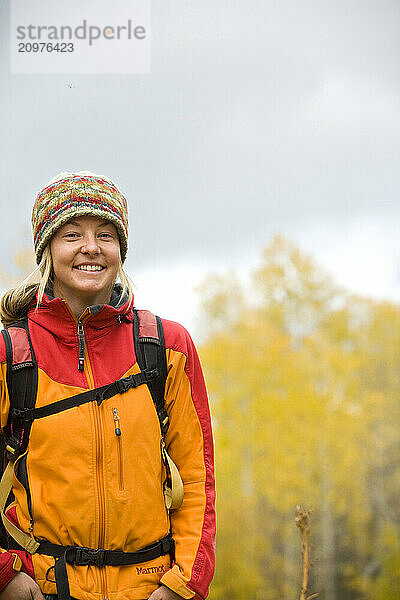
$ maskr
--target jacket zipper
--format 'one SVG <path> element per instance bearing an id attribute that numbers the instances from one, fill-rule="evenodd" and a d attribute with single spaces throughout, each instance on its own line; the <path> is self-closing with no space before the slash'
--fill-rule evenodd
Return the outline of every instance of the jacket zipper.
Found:
<path id="1" fill-rule="evenodd" d="M 84 371 L 85 365 L 85 342 L 83 322 L 80 320 L 78 320 L 77 327 L 78 338 L 79 346 L 78 369 L 80 371 Z"/>
<path id="2" fill-rule="evenodd" d="M 103 427 L 101 409 L 94 401 L 91 405 L 94 418 L 95 426 L 96 460 L 96 474 L 99 504 L 99 522 L 98 549 L 104 549 L 105 541 L 105 514 L 106 510 L 105 503 L 104 475 L 103 464 Z M 95 388 L 94 380 L 85 342 L 83 321 L 78 320 L 79 360 L 78 365 L 78 369 L 84 371 L 90 390 Z M 106 566 L 99 568 L 102 590 L 104 590 L 104 600 L 107 600 Z"/>
<path id="3" fill-rule="evenodd" d="M 120 492 L 124 490 L 124 477 L 123 462 L 122 439 L 122 432 L 120 428 L 120 418 L 117 409 L 113 408 L 112 410 L 113 414 L 114 425 L 114 429 L 116 437 L 117 451 L 118 476 L 119 488 Z"/>

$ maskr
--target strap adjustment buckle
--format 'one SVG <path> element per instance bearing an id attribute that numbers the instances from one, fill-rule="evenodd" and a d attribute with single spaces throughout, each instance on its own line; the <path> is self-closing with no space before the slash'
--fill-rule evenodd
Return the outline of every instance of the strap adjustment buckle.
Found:
<path id="1" fill-rule="evenodd" d="M 171 536 L 167 536 L 161 540 L 161 547 L 162 553 L 163 555 L 173 553 L 175 548 L 175 545 L 174 540 Z"/>
<path id="2" fill-rule="evenodd" d="M 66 556 L 67 562 L 70 562 L 79 566 L 86 566 L 90 565 L 100 567 L 104 567 L 105 563 L 105 555 L 106 551 L 103 549 L 99 549 L 95 550 L 90 548 L 84 547 L 78 547 L 74 548 L 75 552 L 75 556 L 70 558 L 73 560 L 69 560 L 68 551 Z"/>
<path id="3" fill-rule="evenodd" d="M 169 417 L 165 408 L 163 406 L 163 408 L 159 410 L 158 415 L 160 423 L 160 427 L 163 435 L 165 435 L 168 430 L 169 426 Z"/>
<path id="4" fill-rule="evenodd" d="M 117 389 L 120 394 L 127 392 L 131 387 L 134 387 L 133 380 L 133 375 L 130 375 L 130 376 L 120 379 L 115 382 L 116 384 Z"/>
<path id="5" fill-rule="evenodd" d="M 131 388 L 135 388 L 154 379 L 158 377 L 159 373 L 158 369 L 156 368 L 149 371 L 147 370 L 125 377 L 116 381 L 115 384 L 119 393 L 123 393 L 127 392 Z"/>
<path id="6" fill-rule="evenodd" d="M 159 370 L 156 368 L 149 371 L 145 371 L 146 375 L 146 382 L 149 381 L 150 381 L 158 377 L 159 375 Z"/>
<path id="7" fill-rule="evenodd" d="M 11 437 L 7 439 L 5 451 L 6 451 L 6 456 L 9 462 L 14 463 L 18 457 L 20 452 L 20 440 L 14 436 L 11 436 Z"/>
<path id="8" fill-rule="evenodd" d="M 34 420 L 34 409 L 32 408 L 18 409 L 14 408 L 11 412 L 12 417 L 24 422 L 30 422 Z"/>

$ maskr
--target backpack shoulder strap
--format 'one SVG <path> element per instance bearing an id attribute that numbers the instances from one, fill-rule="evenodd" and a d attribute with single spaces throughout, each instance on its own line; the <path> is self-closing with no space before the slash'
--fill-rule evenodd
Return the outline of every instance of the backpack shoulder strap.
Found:
<path id="1" fill-rule="evenodd" d="M 38 379 L 36 358 L 34 352 L 29 331 L 27 318 L 12 324 L 2 331 L 6 346 L 7 366 L 7 385 L 10 401 L 10 414 L 8 424 L 5 432 L 7 443 L 19 454 L 25 450 L 28 442 L 29 430 L 26 426 L 21 427 L 21 423 L 14 419 L 14 411 L 34 408 L 36 402 L 37 384 Z"/>
<path id="2" fill-rule="evenodd" d="M 147 383 L 150 392 L 155 406 L 161 428 L 162 448 L 162 454 L 167 473 L 167 480 L 164 486 L 164 496 L 167 509 L 178 509 L 182 504 L 184 493 L 183 483 L 178 470 L 167 451 L 164 438 L 169 426 L 169 418 L 165 406 L 165 387 L 167 375 L 167 369 L 165 341 L 161 319 L 146 310 L 133 310 L 134 317 L 133 330 L 136 356 L 140 369 L 151 371 L 157 368 L 158 376 Z"/>
<path id="3" fill-rule="evenodd" d="M 168 416 L 165 407 L 165 386 L 167 374 L 167 370 L 164 334 L 161 319 L 147 310 L 133 310 L 134 319 L 133 328 L 135 350 L 137 361 L 141 370 L 146 370 L 151 371 L 157 368 L 158 376 L 147 384 L 153 400 L 160 423 L 161 430 L 164 437 L 168 427 Z"/>

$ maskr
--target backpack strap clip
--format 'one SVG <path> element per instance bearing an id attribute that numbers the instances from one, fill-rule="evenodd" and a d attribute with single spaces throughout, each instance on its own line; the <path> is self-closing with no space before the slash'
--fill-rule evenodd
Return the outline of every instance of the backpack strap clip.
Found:
<path id="1" fill-rule="evenodd" d="M 164 437 L 168 430 L 169 426 L 169 417 L 165 408 L 163 406 L 159 411 L 159 413 L 158 413 L 162 435 Z"/>
<path id="2" fill-rule="evenodd" d="M 149 383 L 151 381 L 155 379 L 159 376 L 159 372 L 157 368 L 150 370 L 145 370 L 143 371 L 118 380 L 115 382 L 118 393 L 123 393 L 127 392 L 131 388 L 135 388 L 143 384 Z"/>
<path id="3" fill-rule="evenodd" d="M 75 547 L 77 548 L 72 548 L 66 551 L 66 561 L 73 564 L 80 566 L 92 565 L 100 568 L 105 565 L 105 549 L 93 549 L 85 547 Z M 74 550 L 74 555 L 69 556 L 69 550 Z"/>
<path id="4" fill-rule="evenodd" d="M 115 382 L 116 383 L 116 387 L 119 393 L 121 394 L 126 392 L 132 387 L 137 387 L 133 385 L 133 381 L 132 376 L 131 376 L 120 379 Z"/>
<path id="5" fill-rule="evenodd" d="M 9 462 L 14 463 L 18 457 L 20 453 L 20 439 L 12 435 L 7 439 L 7 442 L 5 450 L 7 458 Z"/>
<path id="6" fill-rule="evenodd" d="M 173 538 L 169 536 L 168 536 L 160 540 L 161 546 L 161 550 L 163 555 L 170 554 L 174 555 L 175 549 L 175 542 Z"/>
<path id="7" fill-rule="evenodd" d="M 19 409 L 13 408 L 11 412 L 12 419 L 17 419 L 22 422 L 32 422 L 34 419 L 34 409 L 32 408 Z"/>

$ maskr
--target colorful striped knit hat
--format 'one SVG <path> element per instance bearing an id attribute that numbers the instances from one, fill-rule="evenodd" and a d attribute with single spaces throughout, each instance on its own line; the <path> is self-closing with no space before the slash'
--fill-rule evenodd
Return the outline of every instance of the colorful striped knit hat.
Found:
<path id="1" fill-rule="evenodd" d="M 38 194 L 32 211 L 32 223 L 36 260 L 39 265 L 45 247 L 57 229 L 73 217 L 86 215 L 97 216 L 111 222 L 116 226 L 120 241 L 121 261 L 125 261 L 128 244 L 128 216 L 126 199 L 111 180 L 103 176 L 99 176 L 87 171 L 82 171 L 75 173 L 63 172 L 54 177 Z"/>

